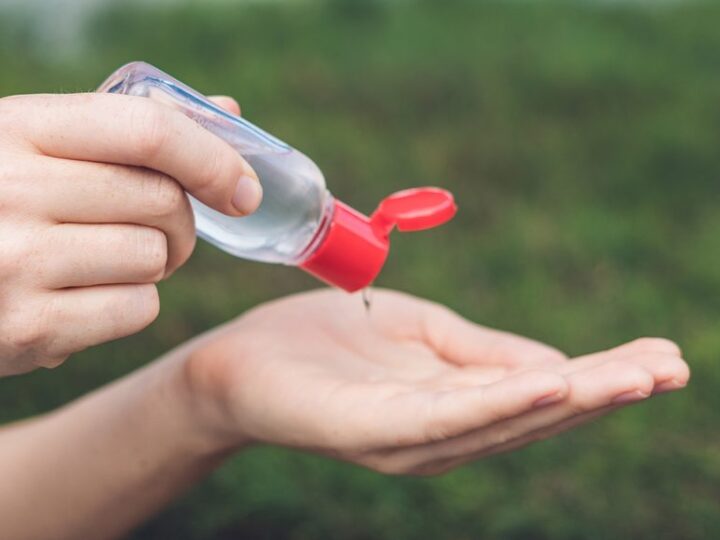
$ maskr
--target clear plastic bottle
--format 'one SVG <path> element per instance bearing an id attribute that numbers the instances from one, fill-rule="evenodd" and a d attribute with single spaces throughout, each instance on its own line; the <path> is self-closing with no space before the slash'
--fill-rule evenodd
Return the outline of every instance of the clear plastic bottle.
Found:
<path id="1" fill-rule="evenodd" d="M 118 69 L 100 87 L 97 91 L 147 97 L 175 108 L 233 146 L 249 163 L 257 173 L 263 188 L 263 200 L 258 210 L 252 215 L 240 218 L 227 216 L 190 197 L 195 215 L 198 235 L 218 247 L 238 257 L 268 262 L 299 266 L 327 282 L 351 291 L 366 287 L 379 272 L 387 256 L 389 231 L 396 225 L 402 230 L 418 230 L 435 226 L 453 217 L 455 206 L 450 193 L 434 188 L 422 188 L 398 193 L 382 202 L 387 210 L 368 218 L 333 198 L 326 188 L 322 172 L 308 157 L 242 118 L 228 113 L 197 92 L 158 69 L 144 62 L 133 62 Z M 404 222 L 415 224 L 403 228 Z"/>

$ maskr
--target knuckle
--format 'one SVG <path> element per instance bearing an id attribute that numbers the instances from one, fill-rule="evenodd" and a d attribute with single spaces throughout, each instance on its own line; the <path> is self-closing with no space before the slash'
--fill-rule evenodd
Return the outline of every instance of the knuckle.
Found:
<path id="1" fill-rule="evenodd" d="M 146 278 L 152 281 L 159 281 L 164 274 L 168 258 L 166 237 L 161 231 L 147 227 L 141 227 L 136 231 L 135 248 L 136 253 L 135 256 L 141 265 L 143 270 L 142 275 Z"/>
<path id="2" fill-rule="evenodd" d="M 39 314 L 32 310 L 26 309 L 16 312 L 6 320 L 3 331 L 5 343 L 13 350 L 17 352 L 39 351 L 44 348 L 48 336 L 47 327 L 44 321 L 46 317 L 41 309 Z"/>
<path id="3" fill-rule="evenodd" d="M 0 250 L 3 254 L 0 258 L 0 277 L 4 278 L 8 278 L 15 275 L 21 275 L 26 272 L 30 265 L 29 260 L 32 256 L 32 250 L 31 243 L 27 242 L 23 242 L 20 238 L 1 235 L 5 238 L 0 239 Z"/>
<path id="4" fill-rule="evenodd" d="M 22 351 L 38 349 L 44 339 L 44 333 L 40 327 L 28 322 L 26 323 L 13 323 L 8 333 L 8 340 L 11 347 L 16 350 Z"/>
<path id="5" fill-rule="evenodd" d="M 151 162 L 158 155 L 166 143 L 169 135 L 169 114 L 162 106 L 144 98 L 138 98 L 131 103 L 129 109 L 131 131 L 134 142 L 134 154 L 143 162 Z"/>
<path id="6" fill-rule="evenodd" d="M 38 197 L 38 186 L 33 182 L 35 178 L 29 178 L 34 167 L 22 155 L 9 153 L 5 156 L 2 150 L 2 133 L 0 133 L 0 216 L 4 217 L 4 220 L 0 220 L 13 227 L 17 227 L 17 222 L 13 222 L 8 219 L 12 216 L 20 219 L 28 217 L 32 212 L 29 208 Z"/>
<path id="7" fill-rule="evenodd" d="M 148 172 L 146 177 L 143 182 L 145 200 L 147 201 L 147 210 L 153 217 L 162 219 L 170 217 L 187 206 L 187 201 L 185 193 L 182 188 L 176 181 L 169 177 L 160 173 Z"/>
<path id="8" fill-rule="evenodd" d="M 43 95 L 14 95 L 0 99 L 0 125 L 2 128 L 0 131 L 0 141 L 10 147 L 19 147 L 29 149 L 34 149 L 31 145 L 27 144 L 23 130 L 28 121 L 28 114 L 33 114 L 39 108 L 44 107 L 48 97 Z"/>
<path id="9" fill-rule="evenodd" d="M 237 154 L 229 148 L 224 148 L 221 144 L 217 144 L 215 149 L 205 161 L 203 165 L 199 170 L 195 180 L 197 187 L 204 190 L 214 192 L 228 191 L 242 174 L 243 172 L 242 162 Z"/>
<path id="10" fill-rule="evenodd" d="M 4 157 L 0 165 L 0 186 L 4 186 L 4 192 L 7 188 L 7 184 L 12 181 L 18 178 L 18 172 L 14 164 L 14 160 L 5 158 Z M 2 111 L 0 111 L 0 116 L 2 116 Z"/>

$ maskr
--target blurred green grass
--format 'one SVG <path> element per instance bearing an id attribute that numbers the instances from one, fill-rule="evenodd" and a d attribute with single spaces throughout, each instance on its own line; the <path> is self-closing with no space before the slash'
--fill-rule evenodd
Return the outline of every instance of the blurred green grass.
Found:
<path id="1" fill-rule="evenodd" d="M 144 58 L 202 91 L 233 94 L 241 101 L 246 116 L 317 159 L 334 193 L 366 212 L 389 191 L 418 184 L 440 184 L 454 191 L 462 208 L 455 222 L 437 231 L 394 238 L 393 253 L 379 283 L 437 300 L 482 323 L 543 339 L 576 356 L 643 335 L 662 335 L 679 341 L 695 373 L 691 386 L 680 395 L 659 398 L 574 433 L 434 479 L 387 478 L 343 464 L 280 450 L 254 450 L 231 461 L 201 486 L 137 532 L 131 538 L 444 539 L 496 538 L 519 539 L 711 538 L 720 528 L 720 306 L 720 31 L 720 5 L 685 2 L 660 5 L 582 2 L 356 1 L 325 2 L 111 7 L 93 19 L 82 56 L 50 56 L 21 17 L 0 17 L 0 94 L 90 90 L 122 62 Z M 292 269 L 239 261 L 201 244 L 189 265 L 161 287 L 163 306 L 158 322 L 138 336 L 84 352 L 59 370 L 0 381 L 0 419 L 6 421 L 51 409 L 145 363 L 180 342 L 267 299 L 316 286 L 313 280 Z"/>

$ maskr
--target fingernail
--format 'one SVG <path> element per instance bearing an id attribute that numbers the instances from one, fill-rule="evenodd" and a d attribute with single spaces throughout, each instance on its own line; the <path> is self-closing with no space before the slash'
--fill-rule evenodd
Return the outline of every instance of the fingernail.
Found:
<path id="1" fill-rule="evenodd" d="M 612 401 L 612 403 L 617 404 L 625 404 L 634 402 L 642 400 L 650 396 L 649 395 L 639 390 L 634 390 L 617 395 Z"/>
<path id="2" fill-rule="evenodd" d="M 556 403 L 564 399 L 564 395 L 560 393 L 555 393 L 541 398 L 534 402 L 533 407 L 540 408 L 551 404 Z"/>
<path id="3" fill-rule="evenodd" d="M 653 393 L 657 394 L 667 392 L 678 390 L 685 387 L 686 384 L 676 379 L 672 379 L 661 383 L 655 386 Z"/>
<path id="4" fill-rule="evenodd" d="M 255 211 L 258 207 L 262 199 L 262 188 L 259 181 L 249 176 L 241 176 L 237 184 L 231 201 L 233 206 L 239 211 L 244 214 L 249 214 Z"/>

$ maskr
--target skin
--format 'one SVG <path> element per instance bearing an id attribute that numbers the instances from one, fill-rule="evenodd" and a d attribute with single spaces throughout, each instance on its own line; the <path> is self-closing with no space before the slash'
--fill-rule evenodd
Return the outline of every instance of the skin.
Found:
<path id="1" fill-rule="evenodd" d="M 26 372 L 39 367 L 55 367 L 78 350 L 137 332 L 155 320 L 160 307 L 155 284 L 172 273 L 188 259 L 195 244 L 194 222 L 186 191 L 217 210 L 236 217 L 252 212 L 260 204 L 261 192 L 256 175 L 242 157 L 226 143 L 170 107 L 145 98 L 104 94 L 14 96 L 0 99 L 0 254 L 0 376 Z M 218 103 L 239 114 L 238 106 L 231 98 L 219 97 Z"/>
<path id="2" fill-rule="evenodd" d="M 60 410 L 0 430 L 0 521 L 7 536 L 16 539 L 68 538 L 101 539 L 118 538 L 202 478 L 230 456 L 252 445 L 281 445 L 321 454 L 390 474 L 432 475 L 493 454 L 510 451 L 582 424 L 614 410 L 686 386 L 690 373 L 676 345 L 664 339 L 642 339 L 610 350 L 569 360 L 558 350 L 528 339 L 478 326 L 439 305 L 396 292 L 376 291 L 369 316 L 358 297 L 327 289 L 282 299 L 259 307 L 225 325 L 186 344 L 147 367 Z"/>

